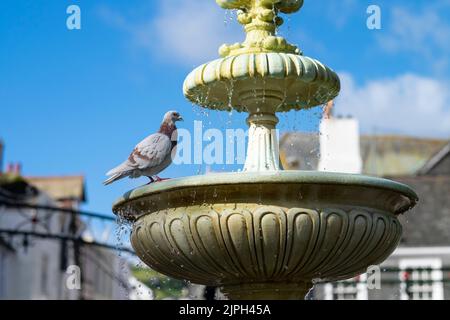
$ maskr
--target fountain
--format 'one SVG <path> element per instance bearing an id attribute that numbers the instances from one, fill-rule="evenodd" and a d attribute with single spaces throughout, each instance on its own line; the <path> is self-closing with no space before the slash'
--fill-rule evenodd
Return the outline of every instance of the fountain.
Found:
<path id="1" fill-rule="evenodd" d="M 418 196 L 409 187 L 392 181 L 358 175 L 319 172 L 285 171 L 280 166 L 277 136 L 274 130 L 278 121 L 275 113 L 309 108 L 324 104 L 337 96 L 341 87 L 337 74 L 318 61 L 307 57 L 295 46 L 276 34 L 276 28 L 284 22 L 278 13 L 290 14 L 301 9 L 304 0 L 215 0 L 223 8 L 237 10 L 238 21 L 243 24 L 247 35 L 244 42 L 222 46 L 219 51 L 222 58 L 202 65 L 190 73 L 184 82 L 184 94 L 191 101 L 203 107 L 218 110 L 235 110 L 248 113 L 249 137 L 246 161 L 243 172 L 214 174 L 174 179 L 141 187 L 127 193 L 115 203 L 113 210 L 120 217 L 133 223 L 131 242 L 138 256 L 153 269 L 175 278 L 186 279 L 194 283 L 220 287 L 230 299 L 302 299 L 316 281 L 331 281 L 350 278 L 365 272 L 368 266 L 379 264 L 389 256 L 399 243 L 402 229 L 397 216 L 407 211 L 415 205 Z"/>

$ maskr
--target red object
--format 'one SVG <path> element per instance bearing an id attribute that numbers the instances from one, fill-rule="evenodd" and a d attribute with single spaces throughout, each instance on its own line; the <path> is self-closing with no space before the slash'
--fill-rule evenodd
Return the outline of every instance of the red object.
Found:
<path id="1" fill-rule="evenodd" d="M 404 281 L 408 281 L 410 278 L 410 273 L 405 271 L 405 272 L 402 273 L 402 280 Z"/>

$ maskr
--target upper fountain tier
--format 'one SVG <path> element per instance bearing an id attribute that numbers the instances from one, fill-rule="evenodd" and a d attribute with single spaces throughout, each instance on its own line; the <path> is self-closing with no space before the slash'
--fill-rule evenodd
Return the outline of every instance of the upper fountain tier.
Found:
<path id="1" fill-rule="evenodd" d="M 340 88 L 340 82 L 336 73 L 315 59 L 303 56 L 302 52 L 295 46 L 289 43 L 282 37 L 276 35 L 276 29 L 283 23 L 283 19 L 278 16 L 279 12 L 289 14 L 297 11 L 303 6 L 303 0 L 215 0 L 221 7 L 227 9 L 237 9 L 237 20 L 243 25 L 246 33 L 246 38 L 244 42 L 221 46 L 219 52 L 222 58 L 205 64 L 195 69 L 189 74 L 184 83 L 184 94 L 188 99 L 197 104 L 210 109 L 246 111 L 250 113 L 272 113 L 294 109 L 305 109 L 326 103 L 338 95 Z"/>

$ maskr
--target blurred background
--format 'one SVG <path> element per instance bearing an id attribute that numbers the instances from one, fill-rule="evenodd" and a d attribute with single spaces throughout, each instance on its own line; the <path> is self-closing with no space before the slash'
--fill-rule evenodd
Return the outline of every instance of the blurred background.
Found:
<path id="1" fill-rule="evenodd" d="M 217 49 L 221 44 L 242 41 L 244 34 L 233 13 L 222 10 L 211 0 L 122 1 L 118 0 L 2 0 L 0 7 L 0 299 L 205 299 L 222 298 L 217 288 L 206 288 L 163 276 L 145 267 L 134 256 L 128 240 L 130 227 L 111 214 L 111 204 L 124 192 L 146 183 L 146 179 L 124 180 L 107 187 L 102 186 L 105 172 L 125 159 L 136 143 L 158 129 L 163 114 L 169 110 L 178 110 L 185 120 L 180 126 L 192 132 L 196 121 L 202 121 L 202 129 L 246 128 L 244 114 L 208 111 L 192 105 L 182 95 L 182 84 L 186 75 L 196 66 L 218 57 Z M 305 55 L 318 59 L 339 73 L 342 85 L 340 97 L 325 106 L 305 111 L 280 114 L 281 156 L 285 169 L 348 172 L 390 178 L 410 185 L 421 198 L 419 205 L 402 218 L 404 233 L 401 245 L 381 267 L 381 289 L 369 289 L 366 275 L 338 283 L 319 284 L 307 296 L 312 299 L 450 299 L 450 21 L 450 0 L 389 0 L 306 1 L 301 12 L 287 17 L 279 32 L 302 49 Z M 170 166 L 162 175 L 169 178 L 225 171 L 238 171 L 242 166 L 235 164 L 183 164 Z M 381 29 L 371 29 L 367 26 L 369 4 L 380 7 Z M 66 11 L 75 4 L 79 8 L 80 26 L 71 30 L 67 24 L 73 12 Z"/>

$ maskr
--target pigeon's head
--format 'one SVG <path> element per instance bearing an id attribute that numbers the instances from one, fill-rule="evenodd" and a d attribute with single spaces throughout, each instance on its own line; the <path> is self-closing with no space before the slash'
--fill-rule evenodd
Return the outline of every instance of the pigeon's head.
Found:
<path id="1" fill-rule="evenodd" d="M 174 111 L 170 111 L 166 113 L 164 117 L 164 122 L 167 123 L 174 123 L 178 121 L 183 121 L 183 119 L 179 113 L 180 112 Z"/>

